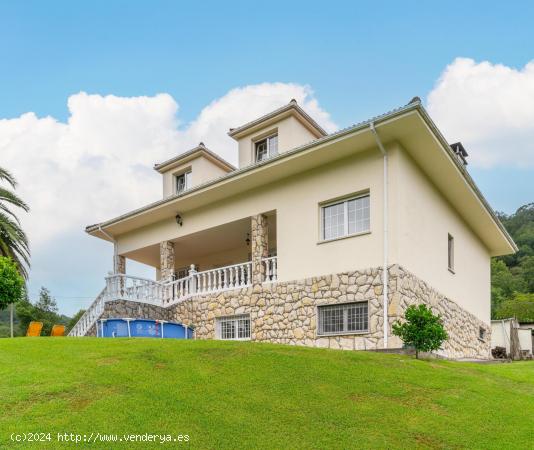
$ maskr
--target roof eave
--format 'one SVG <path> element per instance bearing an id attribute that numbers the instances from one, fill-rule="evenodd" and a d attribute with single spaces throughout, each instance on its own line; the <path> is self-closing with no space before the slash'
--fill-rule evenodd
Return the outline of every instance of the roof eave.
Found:
<path id="1" fill-rule="evenodd" d="M 435 134 L 452 161 L 462 174 L 464 179 L 475 194 L 491 217 L 493 221 L 497 226 L 508 243 L 512 254 L 518 251 L 517 245 L 504 226 L 497 216 L 495 212 L 477 186 L 469 173 L 466 169 L 464 165 L 459 162 L 451 147 L 423 106 L 418 102 L 417 108 L 422 117 Z"/>
<path id="2" fill-rule="evenodd" d="M 257 119 L 247 123 L 230 131 L 226 134 L 236 140 L 253 132 L 251 130 L 265 122 L 270 121 L 281 115 L 292 112 L 302 117 L 308 127 L 314 130 L 318 137 L 323 137 L 329 135 L 312 117 L 307 114 L 305 110 L 292 100 L 290 103 Z"/>
<path id="3" fill-rule="evenodd" d="M 215 153 L 204 146 L 198 146 L 182 154 L 161 163 L 154 165 L 153 169 L 160 173 L 164 173 L 171 168 L 180 164 L 181 163 L 185 163 L 194 158 L 197 154 L 201 154 L 214 162 L 221 167 L 233 172 L 237 168 Z"/>
<path id="4" fill-rule="evenodd" d="M 230 172 L 226 175 L 197 186 L 185 192 L 162 199 L 145 206 L 129 212 L 110 220 L 86 227 L 85 231 L 89 234 L 101 228 L 105 228 L 124 220 L 162 205 L 196 193 L 244 173 L 251 172 L 278 161 L 310 148 L 316 146 L 356 133 L 366 128 L 372 122 L 376 125 L 382 122 L 393 119 L 395 117 L 416 109 L 417 103 L 411 103 L 383 114 L 342 129 L 306 144 L 300 146 L 259 163 L 256 163 Z"/>
<path id="5" fill-rule="evenodd" d="M 313 147 L 321 145 L 330 141 L 346 137 L 358 132 L 367 127 L 372 123 L 376 125 L 385 122 L 412 111 L 418 111 L 423 119 L 438 139 L 453 164 L 459 169 L 465 181 L 471 188 L 502 234 L 509 246 L 510 253 L 516 252 L 518 247 L 504 227 L 487 201 L 482 194 L 465 168 L 457 159 L 449 145 L 422 105 L 420 101 L 413 101 L 407 105 L 333 133 L 301 146 L 260 163 L 237 169 L 219 178 L 198 186 L 184 193 L 175 195 L 158 201 L 105 222 L 86 227 L 86 232 L 90 234 L 98 230 L 112 225 L 170 202 L 177 200 L 182 197 L 192 195 L 202 190 L 216 185 L 241 174 L 254 171 L 280 160 Z"/>

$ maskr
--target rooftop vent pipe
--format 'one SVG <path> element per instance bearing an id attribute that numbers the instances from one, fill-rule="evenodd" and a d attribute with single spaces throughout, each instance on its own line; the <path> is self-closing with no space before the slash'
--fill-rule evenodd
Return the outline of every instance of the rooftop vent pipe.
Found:
<path id="1" fill-rule="evenodd" d="M 466 159 L 468 155 L 468 154 L 461 142 L 456 142 L 458 143 L 451 144 L 450 146 L 456 156 L 461 163 L 465 166 L 468 164 Z"/>

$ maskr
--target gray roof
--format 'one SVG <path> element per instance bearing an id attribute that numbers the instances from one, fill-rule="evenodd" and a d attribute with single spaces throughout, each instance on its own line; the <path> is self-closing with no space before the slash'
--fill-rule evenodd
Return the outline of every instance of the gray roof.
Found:
<path id="1" fill-rule="evenodd" d="M 236 128 L 231 128 L 228 134 L 231 138 L 232 137 L 250 128 L 274 117 L 287 111 L 295 110 L 306 119 L 306 120 L 317 132 L 323 136 L 326 136 L 328 133 L 310 116 L 298 105 L 295 99 L 292 99 L 288 104 L 281 107 L 261 117 Z"/>
<path id="2" fill-rule="evenodd" d="M 209 186 L 217 184 L 225 180 L 247 172 L 261 166 L 271 164 L 276 161 L 307 149 L 369 127 L 371 123 L 385 121 L 409 111 L 416 110 L 420 112 L 440 141 L 445 149 L 450 154 L 451 158 L 499 228 L 510 243 L 517 251 L 517 246 L 475 183 L 463 164 L 458 161 L 453 150 L 436 126 L 424 108 L 419 97 L 415 97 L 407 104 L 389 111 L 332 133 L 273 157 L 235 170 L 221 177 L 197 186 L 185 192 L 174 195 L 129 212 L 113 219 L 86 227 L 86 232 L 95 231 L 100 226 L 107 226 L 155 207 L 172 201 L 183 196 L 193 193 Z"/>
<path id="3" fill-rule="evenodd" d="M 232 171 L 236 170 L 236 167 L 231 164 L 225 160 L 217 154 L 210 150 L 205 146 L 203 142 L 200 142 L 199 145 L 177 156 L 165 161 L 161 163 L 157 163 L 153 166 L 155 170 L 159 171 L 166 167 L 190 156 L 198 152 L 202 151 L 206 153 L 218 161 Z"/>

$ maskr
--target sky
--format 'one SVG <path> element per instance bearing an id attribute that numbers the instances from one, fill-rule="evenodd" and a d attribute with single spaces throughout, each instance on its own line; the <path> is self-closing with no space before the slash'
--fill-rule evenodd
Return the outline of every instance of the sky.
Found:
<path id="1" fill-rule="evenodd" d="M 336 2 L 269 2 L 268 6 L 255 2 L 99 1 L 0 1 L 0 165 L 10 170 L 20 182 L 17 191 L 30 205 L 31 214 L 19 214 L 31 241 L 32 265 L 29 283 L 30 299 L 35 300 L 42 285 L 52 290 L 62 313 L 71 314 L 89 305 L 104 285 L 104 277 L 112 266 L 112 245 L 84 234 L 84 227 L 116 216 L 161 197 L 161 182 L 152 165 L 181 153 L 201 142 L 233 163 L 238 151 L 226 131 L 295 99 L 330 132 L 404 105 L 418 95 L 449 142 L 462 141 L 469 154 L 469 171 L 494 209 L 508 213 L 534 200 L 534 28 L 533 2 Z M 128 273 L 150 275 L 153 271 L 136 264 L 129 264 Z"/>

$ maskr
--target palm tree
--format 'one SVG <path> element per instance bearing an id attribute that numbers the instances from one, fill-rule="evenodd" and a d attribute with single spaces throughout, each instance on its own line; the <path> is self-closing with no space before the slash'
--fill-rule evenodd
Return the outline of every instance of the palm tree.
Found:
<path id="1" fill-rule="evenodd" d="M 30 256 L 28 239 L 21 227 L 17 216 L 8 208 L 7 204 L 20 208 L 28 213 L 29 209 L 26 203 L 17 196 L 13 191 L 0 186 L 0 255 L 11 258 L 17 266 L 22 276 L 26 279 L 28 278 L 29 256 Z M 0 167 L 0 182 L 4 181 L 14 189 L 17 183 L 13 176 L 6 170 Z"/>

